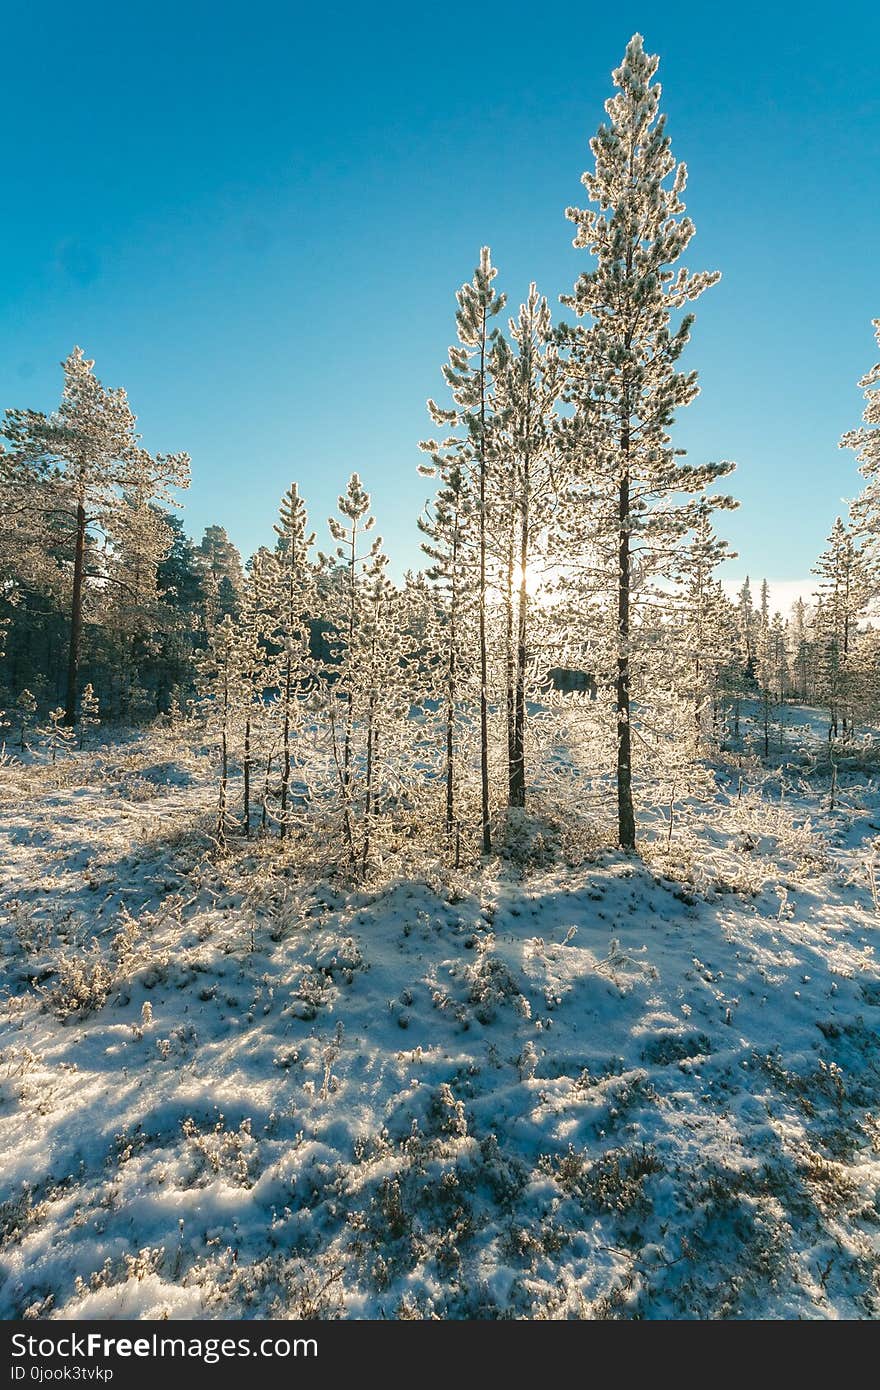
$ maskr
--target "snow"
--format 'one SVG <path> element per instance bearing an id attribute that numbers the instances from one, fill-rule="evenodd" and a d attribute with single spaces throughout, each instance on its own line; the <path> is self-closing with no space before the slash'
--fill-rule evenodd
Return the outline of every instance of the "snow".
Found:
<path id="1" fill-rule="evenodd" d="M 460 873 L 426 859 L 395 859 L 385 878 L 361 887 L 306 874 L 291 848 L 236 841 L 221 855 L 210 837 L 216 793 L 210 761 L 199 747 L 154 731 L 46 768 L 12 763 L 0 769 L 0 924 L 6 985 L 0 1035 L 2 1162 L 1 1316 L 64 1317 L 876 1317 L 880 1242 L 880 983 L 873 867 L 880 790 L 867 743 L 839 769 L 841 805 L 830 812 L 821 714 L 789 711 L 784 768 L 718 768 L 715 800 L 678 807 L 669 848 L 661 812 L 644 822 L 640 860 L 602 851 L 527 869 L 506 858 Z"/>

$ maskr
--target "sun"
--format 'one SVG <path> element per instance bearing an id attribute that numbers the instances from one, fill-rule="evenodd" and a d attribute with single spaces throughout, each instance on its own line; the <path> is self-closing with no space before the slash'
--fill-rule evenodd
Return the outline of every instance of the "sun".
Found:
<path id="1" fill-rule="evenodd" d="M 527 563 L 525 571 L 525 582 L 526 592 L 529 597 L 535 597 L 546 583 L 546 577 L 544 573 L 544 567 L 534 563 Z M 519 592 L 522 579 L 522 567 L 518 563 L 514 568 L 513 581 L 514 591 Z"/>
<path id="2" fill-rule="evenodd" d="M 527 598 L 539 600 L 543 603 L 552 603 L 553 595 L 548 591 L 560 573 L 557 567 L 538 560 L 527 563 L 525 573 Z M 490 596 L 496 602 L 503 602 L 507 585 L 497 580 L 490 585 Z M 516 564 L 513 569 L 512 579 L 514 595 L 519 595 L 522 572 L 520 565 Z"/>

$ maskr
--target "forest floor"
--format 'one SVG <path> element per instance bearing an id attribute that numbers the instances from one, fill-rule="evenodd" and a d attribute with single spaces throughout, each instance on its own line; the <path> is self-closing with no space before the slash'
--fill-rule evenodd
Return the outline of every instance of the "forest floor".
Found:
<path id="1" fill-rule="evenodd" d="M 880 977 L 875 842 L 880 830 L 878 756 L 867 743 L 839 767 L 839 803 L 831 811 L 817 719 L 804 710 L 790 718 L 788 768 L 717 769 L 715 798 L 682 809 L 668 846 L 661 812 L 647 820 L 639 859 L 598 851 L 576 862 L 499 860 L 467 874 L 428 864 L 365 887 L 311 880 L 259 841 L 219 856 L 210 839 L 213 775 L 205 753 L 154 733 L 108 745 L 51 769 L 13 762 L 0 769 L 0 1154 L 0 1317 L 876 1317 L 880 1311 Z"/>

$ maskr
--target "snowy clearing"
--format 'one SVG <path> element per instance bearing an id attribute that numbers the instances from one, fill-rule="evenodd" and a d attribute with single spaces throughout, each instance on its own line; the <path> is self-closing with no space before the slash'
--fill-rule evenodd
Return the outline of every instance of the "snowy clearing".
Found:
<path id="1" fill-rule="evenodd" d="M 474 875 L 427 864 L 366 888 L 300 881 L 294 858 L 235 840 L 223 857 L 209 839 L 214 791 L 208 759 L 150 733 L 45 771 L 14 764 L 2 770 L 0 914 L 5 977 L 0 1054 L 3 1317 L 875 1317 L 880 1297 L 880 999 L 873 847 L 880 794 L 865 765 L 842 776 L 842 806 L 831 815 L 823 782 L 783 794 L 769 772 L 745 788 L 720 772 L 718 797 L 677 824 L 668 855 L 660 820 L 637 861 L 612 853 L 528 871 L 500 860 Z"/>

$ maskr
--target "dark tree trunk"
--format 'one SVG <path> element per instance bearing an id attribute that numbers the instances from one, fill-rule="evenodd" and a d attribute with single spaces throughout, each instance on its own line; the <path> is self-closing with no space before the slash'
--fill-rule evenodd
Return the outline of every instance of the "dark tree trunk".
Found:
<path id="1" fill-rule="evenodd" d="M 77 687 L 81 641 L 86 529 L 86 515 L 83 503 L 78 502 L 76 514 L 76 532 L 70 630 L 64 723 L 69 726 L 75 725 L 76 715 Z"/>
<path id="2" fill-rule="evenodd" d="M 511 807 L 517 804 L 514 799 L 515 721 L 516 660 L 514 642 L 514 596 L 515 592 L 514 573 L 515 568 L 514 553 L 514 518 L 511 514 L 510 532 L 508 544 L 506 587 L 506 614 L 505 647 L 507 759 L 508 767 L 508 803 Z"/>
<path id="3" fill-rule="evenodd" d="M 632 787 L 629 635 L 630 637 L 630 582 L 629 471 L 627 466 L 619 486 L 618 509 L 618 645 L 616 695 L 617 719 L 617 768 L 618 838 L 621 848 L 629 852 L 635 850 L 635 822 Z M 622 448 L 625 459 L 629 453 L 629 427 L 623 431 Z"/>
<path id="4" fill-rule="evenodd" d="M 450 600 L 450 619 L 447 674 L 446 753 L 446 832 L 450 848 L 455 824 L 454 730 L 456 702 L 457 662 L 457 581 L 456 571 L 457 559 L 457 530 L 453 544 L 452 590 Z"/>
<path id="5" fill-rule="evenodd" d="M 479 499 L 480 517 L 479 540 L 479 636 L 480 658 L 480 771 L 481 793 L 481 844 L 483 854 L 491 854 L 491 840 L 488 745 L 488 677 L 486 615 L 486 551 L 487 547 L 486 536 L 487 465 L 486 454 L 485 374 L 486 328 L 484 315 L 481 351 L 481 414 L 479 468 Z"/>
<path id="6" fill-rule="evenodd" d="M 291 689 L 291 661 L 289 655 L 286 662 L 285 679 L 285 689 L 284 693 L 285 707 L 283 729 L 283 764 L 281 794 L 281 818 L 280 835 L 283 840 L 287 834 L 287 812 L 291 765 L 290 748 L 290 711 Z"/>
<path id="7" fill-rule="evenodd" d="M 366 751 L 366 762 L 365 775 L 366 779 L 365 800 L 365 823 L 362 862 L 362 873 L 366 875 L 369 863 L 369 858 L 371 846 L 371 820 L 373 812 L 373 782 L 375 697 L 371 691 L 369 706 Z"/>
<path id="8" fill-rule="evenodd" d="M 527 579 L 529 517 L 528 492 L 528 462 L 524 470 L 520 541 L 520 564 L 515 673 L 513 749 L 511 763 L 510 792 L 511 805 L 525 808 L 526 802 L 525 761 L 525 671 L 527 656 L 527 606 L 528 602 Z"/>
<path id="9" fill-rule="evenodd" d="M 249 838 L 251 833 L 250 792 L 251 750 L 251 720 L 249 716 L 245 722 L 244 741 L 243 782 L 243 823 L 245 836 Z"/>

